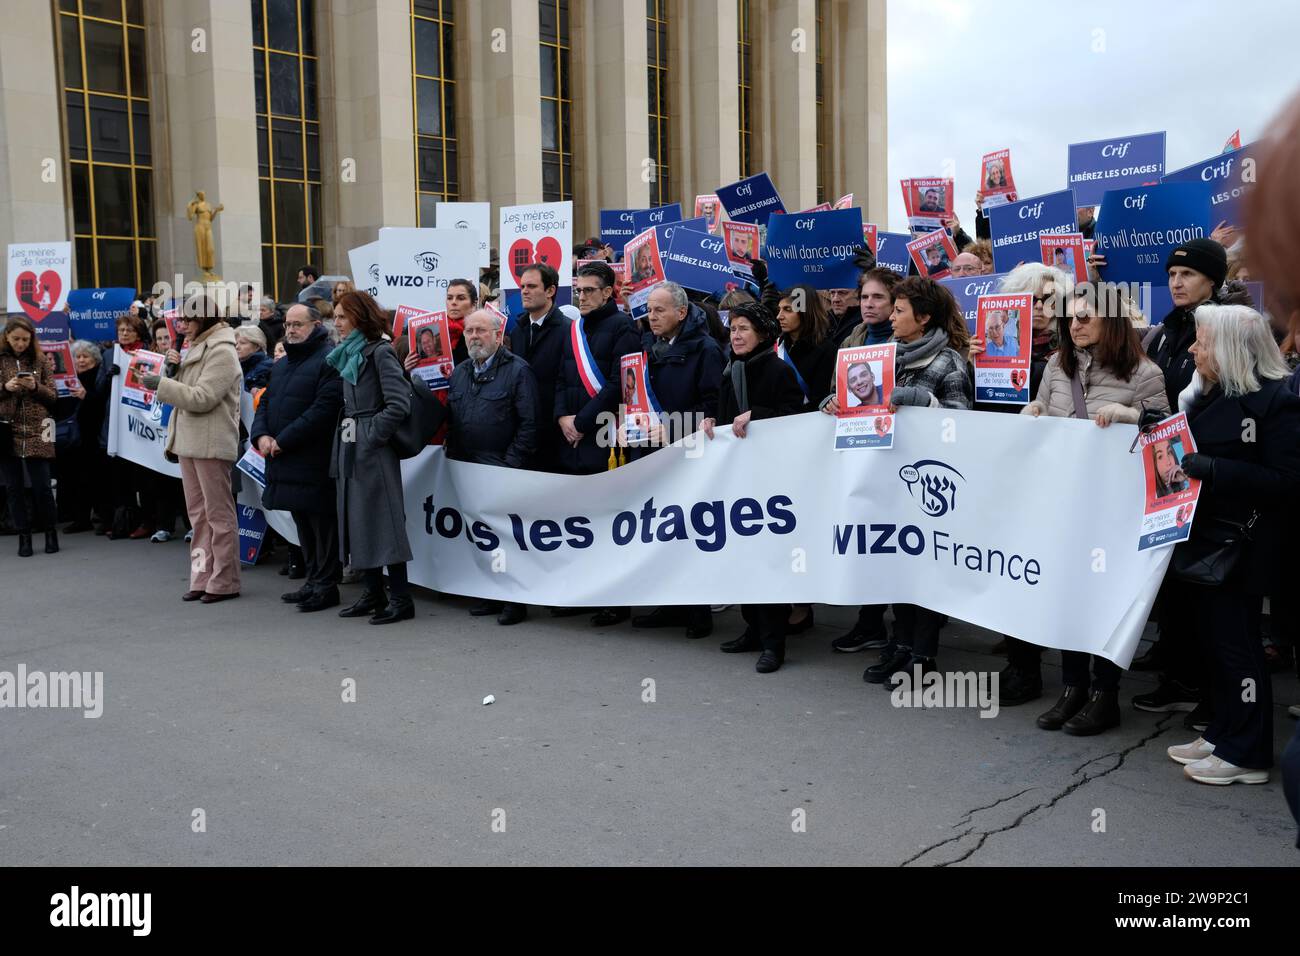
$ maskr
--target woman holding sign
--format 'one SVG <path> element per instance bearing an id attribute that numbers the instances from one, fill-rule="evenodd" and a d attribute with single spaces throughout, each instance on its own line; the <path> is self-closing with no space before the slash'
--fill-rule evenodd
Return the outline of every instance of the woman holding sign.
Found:
<path id="1" fill-rule="evenodd" d="M 1182 459 L 1186 474 L 1203 482 L 1190 540 L 1177 546 L 1170 567 L 1189 603 L 1189 618 L 1209 657 L 1213 716 L 1202 736 L 1188 744 L 1169 748 L 1168 754 L 1193 781 L 1210 784 L 1267 783 L 1273 755 L 1273 710 L 1271 678 L 1256 624 L 1263 596 L 1281 584 L 1293 565 L 1284 558 L 1295 542 L 1285 541 L 1280 531 L 1300 487 L 1300 399 L 1286 387 L 1287 368 L 1262 315 L 1244 306 L 1203 305 L 1195 311 L 1196 336 L 1189 350 L 1197 366 L 1189 387 L 1179 396 L 1179 406 L 1186 414 L 1198 450 Z M 1223 575 L 1194 574 L 1198 559 L 1223 550 L 1223 531 L 1249 524 L 1250 532 L 1229 548 L 1236 558 Z"/>
<path id="2" fill-rule="evenodd" d="M 894 287 L 894 307 L 891 319 L 897 349 L 894 387 L 890 395 L 891 414 L 896 414 L 901 406 L 970 409 L 972 405 L 972 384 L 962 352 L 969 346 L 969 332 L 953 294 L 934 280 L 912 275 Z M 882 649 L 879 661 L 865 670 L 864 681 L 881 684 L 892 690 L 891 677 L 898 672 L 913 674 L 918 667 L 922 674 L 937 671 L 935 660 L 943 615 L 921 606 L 894 604 L 895 624 L 894 638 Z"/>
<path id="3" fill-rule="evenodd" d="M 1157 421 L 1170 413 L 1162 371 L 1143 353 L 1139 336 L 1132 324 L 1128 302 L 1119 288 L 1089 285 L 1079 286 L 1059 320 L 1058 336 L 1062 345 L 1048 363 L 1035 400 L 1023 408 L 1022 415 L 1089 418 L 1102 428 L 1114 423 L 1139 424 L 1145 415 Z M 1062 650 L 1063 693 L 1054 706 L 1037 719 L 1040 729 L 1061 730 L 1073 735 L 1095 735 L 1120 724 L 1118 692 L 1121 668 L 1104 658 L 1093 655 L 1090 680 L 1088 654 Z M 1035 672 L 1038 655 L 1032 655 Z"/>
<path id="4" fill-rule="evenodd" d="M 0 472 L 7 490 L 7 500 L 11 519 L 19 538 L 18 556 L 32 556 L 32 516 L 28 511 L 25 493 L 24 464 L 31 483 L 37 522 L 45 531 L 45 553 L 58 552 L 55 502 L 51 486 L 51 464 L 56 454 L 47 423 L 57 400 L 51 364 L 41 348 L 33 324 L 25 315 L 14 315 L 7 320 L 0 346 L 0 424 Z"/>
<path id="5" fill-rule="evenodd" d="M 796 414 L 804 408 L 805 396 L 792 367 L 780 358 L 772 347 L 779 327 L 765 306 L 753 303 L 739 305 L 731 311 L 729 328 L 732 358 L 723 373 L 716 418 L 705 419 L 701 427 L 711 440 L 718 423 L 729 423 L 737 438 L 745 439 L 750 421 Z M 741 614 L 747 626 L 741 637 L 721 644 L 721 650 L 729 654 L 762 650 L 756 665 L 757 673 L 771 673 L 784 663 L 786 636 L 793 631 L 789 622 L 791 604 L 741 605 Z M 806 610 L 807 619 L 811 622 L 811 610 Z"/>

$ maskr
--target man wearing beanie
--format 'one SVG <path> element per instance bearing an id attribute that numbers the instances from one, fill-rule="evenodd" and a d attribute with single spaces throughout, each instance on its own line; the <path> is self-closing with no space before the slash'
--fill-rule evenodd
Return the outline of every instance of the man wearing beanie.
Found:
<path id="1" fill-rule="evenodd" d="M 1166 267 L 1173 308 L 1157 331 L 1153 329 L 1145 343 L 1149 357 L 1163 370 L 1170 408 L 1178 408 L 1178 396 L 1190 382 L 1196 366 L 1188 351 L 1196 335 L 1193 313 L 1197 307 L 1212 299 L 1224 282 L 1227 272 L 1227 257 L 1223 246 L 1211 239 L 1199 238 L 1180 245 L 1168 257 Z"/>

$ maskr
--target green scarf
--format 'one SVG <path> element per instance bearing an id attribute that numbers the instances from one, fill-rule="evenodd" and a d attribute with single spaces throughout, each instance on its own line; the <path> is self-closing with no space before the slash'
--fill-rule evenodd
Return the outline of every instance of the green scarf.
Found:
<path id="1" fill-rule="evenodd" d="M 356 386 L 363 361 L 362 351 L 368 343 L 359 329 L 355 329 L 326 356 L 327 363 L 337 370 L 342 378 L 351 384 Z"/>

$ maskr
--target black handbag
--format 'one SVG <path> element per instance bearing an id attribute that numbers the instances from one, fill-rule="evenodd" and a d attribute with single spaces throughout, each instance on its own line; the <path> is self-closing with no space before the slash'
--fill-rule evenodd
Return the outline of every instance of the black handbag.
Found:
<path id="1" fill-rule="evenodd" d="M 1208 586 L 1221 586 L 1226 582 L 1239 562 L 1251 537 L 1251 531 L 1259 516 L 1257 511 L 1252 513 L 1246 522 L 1239 522 L 1224 518 L 1213 518 L 1207 522 L 1195 521 L 1191 538 L 1173 548 L 1172 571 L 1178 579 L 1190 583 Z"/>
<path id="2" fill-rule="evenodd" d="M 430 442 L 444 422 L 447 410 L 422 381 L 411 379 L 408 383 L 410 390 L 410 410 L 388 441 L 401 460 L 416 457 Z"/>

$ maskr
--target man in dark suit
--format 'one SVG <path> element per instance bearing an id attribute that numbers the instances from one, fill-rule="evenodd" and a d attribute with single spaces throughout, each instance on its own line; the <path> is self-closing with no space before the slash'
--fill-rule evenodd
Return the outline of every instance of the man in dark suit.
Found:
<path id="1" fill-rule="evenodd" d="M 568 350 L 571 320 L 554 304 L 559 280 L 555 269 L 548 264 L 532 264 L 524 269 L 519 280 L 524 311 L 516 317 L 510 337 L 512 351 L 527 362 L 534 372 L 538 387 L 537 449 L 531 466 L 532 470 L 556 472 L 561 470 L 559 460 L 563 437 L 555 412 L 556 389 L 565 355 Z"/>

